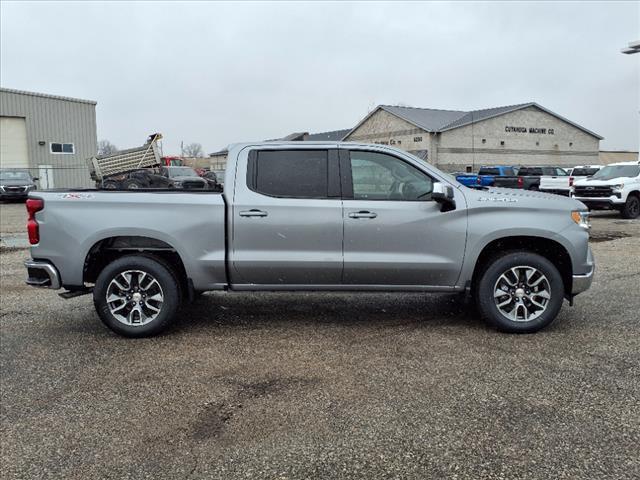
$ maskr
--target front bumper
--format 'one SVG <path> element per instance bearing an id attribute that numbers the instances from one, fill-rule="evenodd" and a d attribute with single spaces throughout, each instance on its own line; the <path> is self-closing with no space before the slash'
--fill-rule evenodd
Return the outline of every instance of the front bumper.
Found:
<path id="1" fill-rule="evenodd" d="M 26 282 L 29 285 L 36 287 L 54 289 L 61 289 L 61 281 L 60 276 L 56 268 L 50 263 L 43 261 L 29 259 L 23 263 L 27 269 L 28 275 Z"/>
<path id="2" fill-rule="evenodd" d="M 573 199 L 579 201 L 583 203 L 588 207 L 594 209 L 613 209 L 622 207 L 625 203 L 621 198 L 613 195 L 609 197 L 586 197 L 572 196 Z"/>
<path id="3" fill-rule="evenodd" d="M 576 295 L 585 291 L 589 289 L 592 283 L 593 279 L 593 275 L 595 271 L 595 261 L 590 248 L 589 247 L 587 255 L 587 264 L 590 265 L 590 269 L 586 273 L 582 274 L 574 274 L 572 277 L 572 295 Z"/>

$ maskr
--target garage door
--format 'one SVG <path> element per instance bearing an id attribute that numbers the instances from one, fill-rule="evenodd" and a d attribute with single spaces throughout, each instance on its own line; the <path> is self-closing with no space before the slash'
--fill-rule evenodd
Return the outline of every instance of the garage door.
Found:
<path id="1" fill-rule="evenodd" d="M 29 164 L 27 150 L 26 127 L 24 118 L 10 117 L 0 117 L 0 168 L 28 168 Z"/>

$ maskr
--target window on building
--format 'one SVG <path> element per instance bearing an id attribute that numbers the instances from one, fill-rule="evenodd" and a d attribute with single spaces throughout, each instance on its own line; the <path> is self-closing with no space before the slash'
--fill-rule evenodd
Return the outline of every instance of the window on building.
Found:
<path id="1" fill-rule="evenodd" d="M 259 151 L 254 159 L 250 157 L 248 179 L 252 190 L 269 196 L 295 198 L 328 198 L 328 152 L 324 150 L 273 150 L 271 151 Z"/>
<path id="2" fill-rule="evenodd" d="M 75 154 L 75 147 L 73 143 L 56 143 L 52 142 L 50 145 L 50 152 L 54 154 Z"/>
<path id="3" fill-rule="evenodd" d="M 504 141 L 500 141 L 500 145 L 503 146 L 505 145 L 505 142 Z"/>
<path id="4" fill-rule="evenodd" d="M 482 144 L 486 144 L 486 139 L 483 138 L 482 140 Z"/>
<path id="5" fill-rule="evenodd" d="M 573 146 L 573 142 L 569 142 L 569 147 L 572 147 Z"/>
<path id="6" fill-rule="evenodd" d="M 430 196 L 433 189 L 433 180 L 426 174 L 409 164 L 393 156 L 374 152 L 356 151 L 350 151 L 350 157 L 353 186 L 353 195 L 355 200 L 384 200 L 411 201 L 430 200 Z"/>

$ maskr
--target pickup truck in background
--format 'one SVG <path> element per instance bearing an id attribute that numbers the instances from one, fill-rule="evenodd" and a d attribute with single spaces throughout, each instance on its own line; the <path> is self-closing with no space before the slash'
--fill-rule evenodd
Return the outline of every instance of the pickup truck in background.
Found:
<path id="1" fill-rule="evenodd" d="M 457 180 L 462 184 L 468 187 L 485 187 L 494 185 L 494 180 L 496 176 L 512 176 L 517 174 L 516 170 L 511 166 L 482 166 L 479 170 L 477 174 L 471 173 L 459 173 L 455 175 Z"/>
<path id="2" fill-rule="evenodd" d="M 504 176 L 495 178 L 494 186 L 498 187 L 524 189 L 527 190 L 539 190 L 540 184 L 540 180 L 543 175 L 552 176 L 567 176 L 567 172 L 560 167 L 550 166 L 524 166 L 519 168 L 517 175 L 511 176 Z"/>
<path id="3" fill-rule="evenodd" d="M 586 165 L 582 166 L 577 166 L 571 169 L 571 173 L 567 173 L 567 175 L 543 175 L 540 179 L 540 183 L 539 190 L 542 191 L 555 194 L 569 196 L 573 185 L 575 181 L 594 175 L 603 166 L 599 165 Z"/>
<path id="4" fill-rule="evenodd" d="M 348 143 L 267 142 L 233 145 L 229 150 L 224 191 L 131 191 L 85 190 L 33 192 L 27 201 L 28 231 L 32 258 L 25 263 L 29 285 L 65 290 L 64 298 L 91 292 L 97 313 L 106 326 L 123 336 L 142 337 L 159 333 L 174 320 L 181 304 L 203 291 L 382 291 L 472 293 L 482 317 L 493 327 L 508 332 L 535 332 L 553 321 L 564 302 L 590 287 L 595 264 L 588 243 L 588 212 L 584 205 L 572 199 L 540 193 L 529 194 L 503 189 L 473 190 L 460 185 L 455 179 L 405 151 L 388 146 Z"/>
<path id="5" fill-rule="evenodd" d="M 600 169 L 592 176 L 575 182 L 572 189 L 572 196 L 583 203 L 591 209 L 618 210 L 623 218 L 632 219 L 640 217 L 640 162 L 623 162 L 607 165 Z"/>

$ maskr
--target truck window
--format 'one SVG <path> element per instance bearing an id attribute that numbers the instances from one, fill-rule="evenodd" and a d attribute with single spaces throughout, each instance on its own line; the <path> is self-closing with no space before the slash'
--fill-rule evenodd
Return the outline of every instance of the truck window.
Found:
<path id="1" fill-rule="evenodd" d="M 542 170 L 540 167 L 521 167 L 518 172 L 519 177 L 520 176 L 539 176 L 543 175 Z"/>
<path id="2" fill-rule="evenodd" d="M 387 200 L 410 201 L 429 200 L 433 187 L 433 181 L 430 177 L 411 165 L 395 157 L 382 153 L 359 151 L 350 151 L 350 159 L 353 187 L 353 199 L 358 200 Z"/>
<path id="3" fill-rule="evenodd" d="M 500 169 L 491 167 L 484 167 L 479 169 L 478 175 L 500 175 Z"/>
<path id="4" fill-rule="evenodd" d="M 269 196 L 293 198 L 328 198 L 328 152 L 324 150 L 267 150 L 258 152 L 255 156 L 249 160 L 248 184 L 252 190 Z"/>

